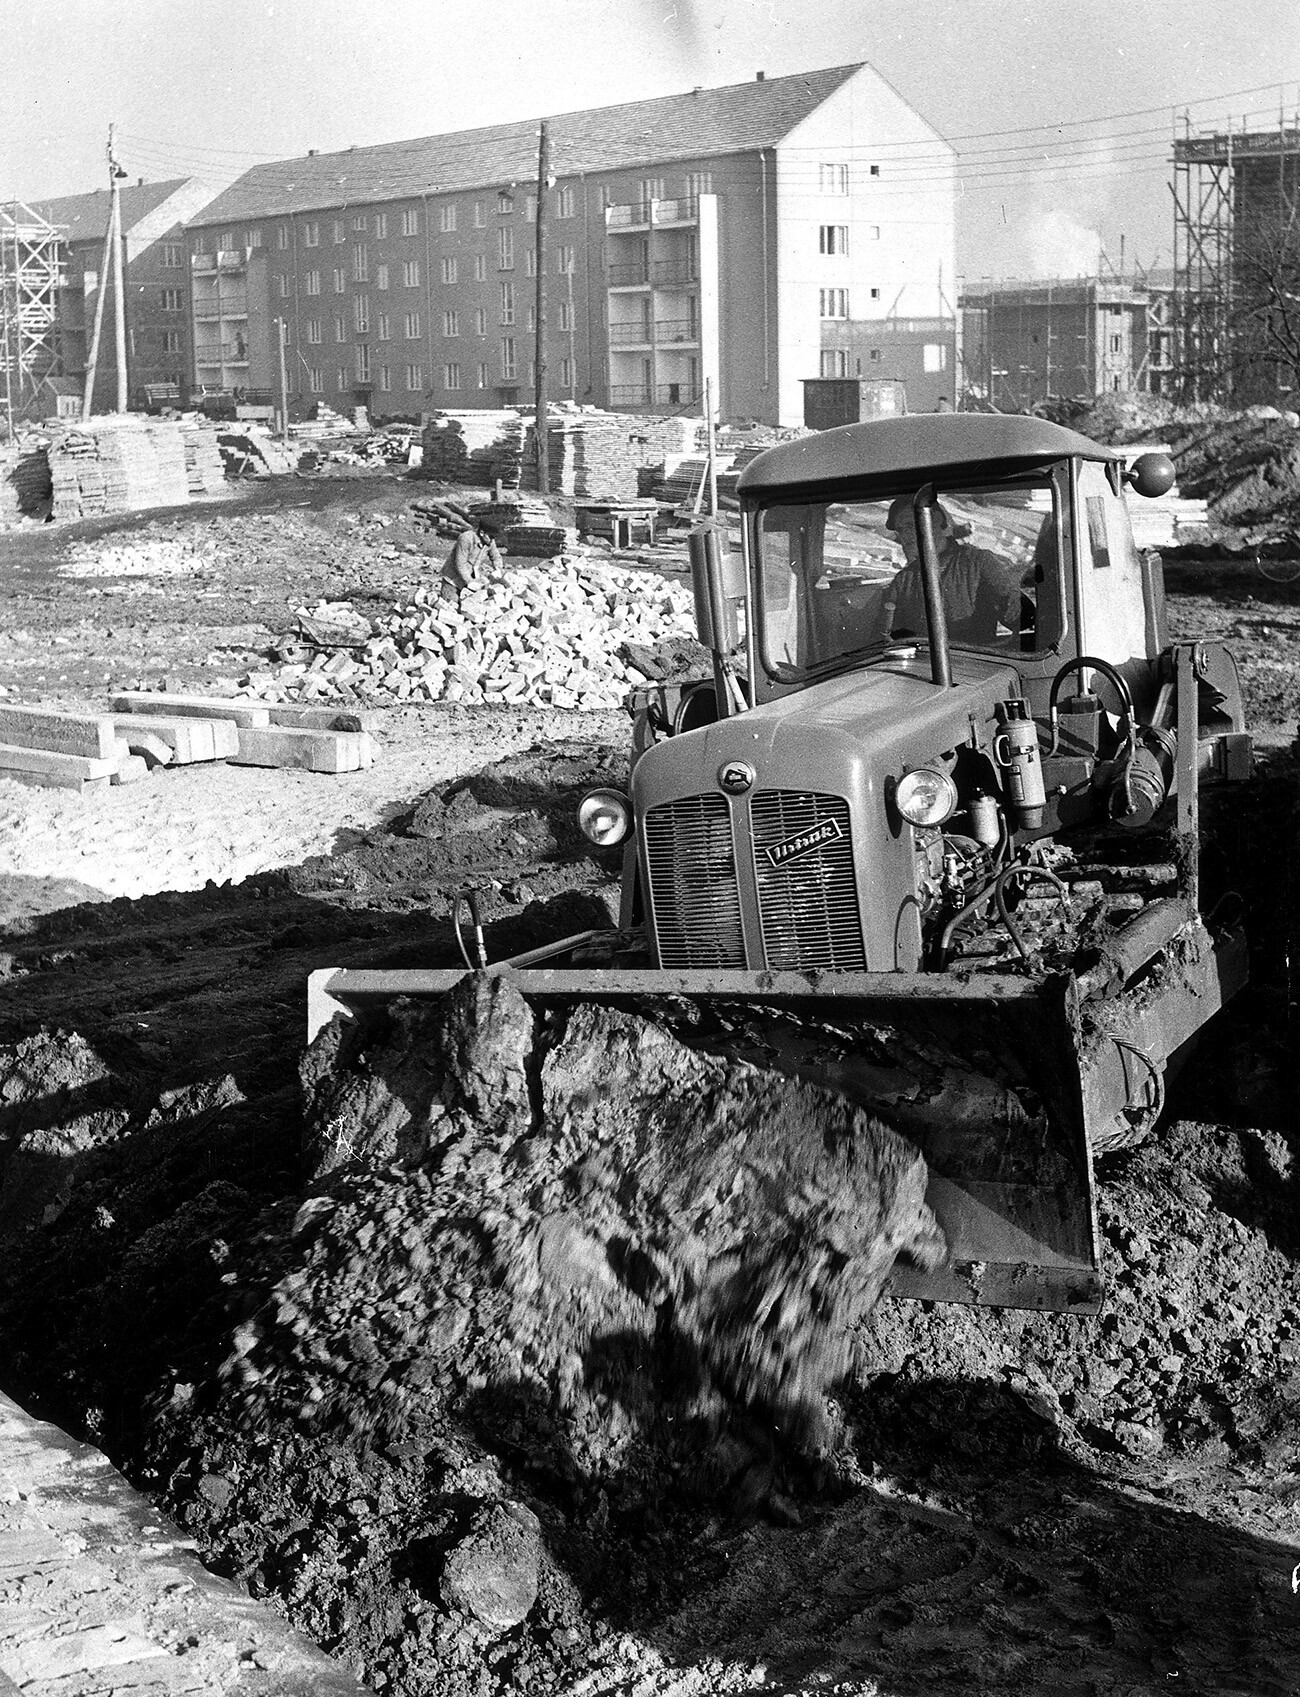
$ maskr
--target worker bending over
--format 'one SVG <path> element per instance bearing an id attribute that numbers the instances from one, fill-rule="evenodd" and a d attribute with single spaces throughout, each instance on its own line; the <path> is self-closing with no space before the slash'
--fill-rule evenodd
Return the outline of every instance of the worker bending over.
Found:
<path id="1" fill-rule="evenodd" d="M 459 605 L 463 591 L 478 582 L 488 571 L 500 570 L 501 554 L 486 528 L 480 525 L 476 528 L 467 528 L 459 534 L 451 553 L 442 566 L 440 592 L 442 600 Z"/>

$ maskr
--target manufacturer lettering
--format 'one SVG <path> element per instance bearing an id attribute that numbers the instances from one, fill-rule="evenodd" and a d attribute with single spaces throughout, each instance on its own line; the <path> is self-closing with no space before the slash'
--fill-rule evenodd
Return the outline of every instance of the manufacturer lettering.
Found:
<path id="1" fill-rule="evenodd" d="M 795 836 L 776 844 L 763 846 L 762 853 L 771 867 L 776 868 L 843 837 L 845 833 L 837 820 L 830 818 Z"/>

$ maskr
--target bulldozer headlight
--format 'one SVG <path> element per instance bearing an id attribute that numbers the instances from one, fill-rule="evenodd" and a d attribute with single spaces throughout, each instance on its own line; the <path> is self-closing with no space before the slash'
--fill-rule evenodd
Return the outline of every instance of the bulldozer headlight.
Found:
<path id="1" fill-rule="evenodd" d="M 578 822 L 585 836 L 597 846 L 612 846 L 622 842 L 628 835 L 631 824 L 631 809 L 628 799 L 618 791 L 598 788 L 583 796 L 578 808 Z"/>
<path id="2" fill-rule="evenodd" d="M 957 810 L 958 796 L 954 783 L 945 773 L 929 768 L 920 768 L 906 774 L 898 780 L 894 796 L 895 804 L 903 818 L 914 826 L 936 826 L 942 824 Z"/>

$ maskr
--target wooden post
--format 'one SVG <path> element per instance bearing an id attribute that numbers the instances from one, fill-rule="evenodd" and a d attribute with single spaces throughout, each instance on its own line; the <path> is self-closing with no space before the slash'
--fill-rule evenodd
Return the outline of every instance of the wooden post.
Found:
<path id="1" fill-rule="evenodd" d="M 287 413 L 287 377 L 285 347 L 286 324 L 282 316 L 276 318 L 278 346 L 279 379 L 281 411 L 281 439 L 287 444 L 289 437 L 289 423 Z"/>
<path id="2" fill-rule="evenodd" d="M 116 412 L 120 414 L 127 412 L 128 388 L 123 251 L 125 238 L 122 223 L 120 192 L 120 181 L 125 174 L 117 162 L 113 151 L 112 130 L 110 125 L 109 156 L 113 204 L 116 222 L 116 238 L 113 245 L 114 294 L 117 382 Z"/>
<path id="3" fill-rule="evenodd" d="M 107 295 L 111 257 L 116 237 L 116 225 L 118 206 L 116 195 L 111 195 L 109 217 L 103 250 L 91 345 L 85 374 L 81 421 L 86 422 L 91 416 L 105 301 Z"/>
<path id="4" fill-rule="evenodd" d="M 535 432 L 537 459 L 537 486 L 540 494 L 549 493 L 549 465 L 546 406 L 546 310 L 545 282 L 546 274 L 546 228 L 545 205 L 549 173 L 549 133 L 547 121 L 542 120 L 540 131 L 536 201 L 535 384 Z"/>
<path id="5" fill-rule="evenodd" d="M 718 512 L 718 502 L 716 476 L 714 416 L 711 378 L 705 377 L 705 406 L 707 429 L 707 460 L 710 497 L 710 512 L 715 518 Z"/>

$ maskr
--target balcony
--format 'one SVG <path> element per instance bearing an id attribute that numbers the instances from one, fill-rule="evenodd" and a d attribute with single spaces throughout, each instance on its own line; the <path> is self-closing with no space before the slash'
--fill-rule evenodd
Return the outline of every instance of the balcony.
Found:
<path id="1" fill-rule="evenodd" d="M 624 406 L 632 407 L 661 406 L 676 409 L 699 404 L 703 393 L 699 385 L 683 381 L 648 385 L 631 385 L 611 386 L 609 393 L 611 407 Z"/>
<path id="2" fill-rule="evenodd" d="M 654 334 L 656 345 L 697 345 L 699 340 L 699 332 L 697 323 L 689 320 L 678 320 L 656 321 L 654 325 Z"/>
<path id="3" fill-rule="evenodd" d="M 651 207 L 648 203 L 607 206 L 605 213 L 607 230 L 613 231 L 638 230 L 648 229 L 650 222 Z"/>
<path id="4" fill-rule="evenodd" d="M 659 226 L 681 226 L 699 223 L 699 200 L 697 195 L 679 199 L 661 200 L 653 203 L 653 222 Z"/>
<path id="5" fill-rule="evenodd" d="M 692 258 L 675 259 L 655 261 L 652 266 L 652 277 L 656 286 L 692 284 L 698 282 L 698 266 Z"/>
<path id="6" fill-rule="evenodd" d="M 638 320 L 637 322 L 611 323 L 609 327 L 609 339 L 611 347 L 648 347 L 652 345 L 652 325 Z"/>
<path id="7" fill-rule="evenodd" d="M 649 286 L 649 277 L 646 264 L 641 262 L 634 264 L 612 265 L 608 268 L 608 284 L 609 288 L 644 288 Z"/>

